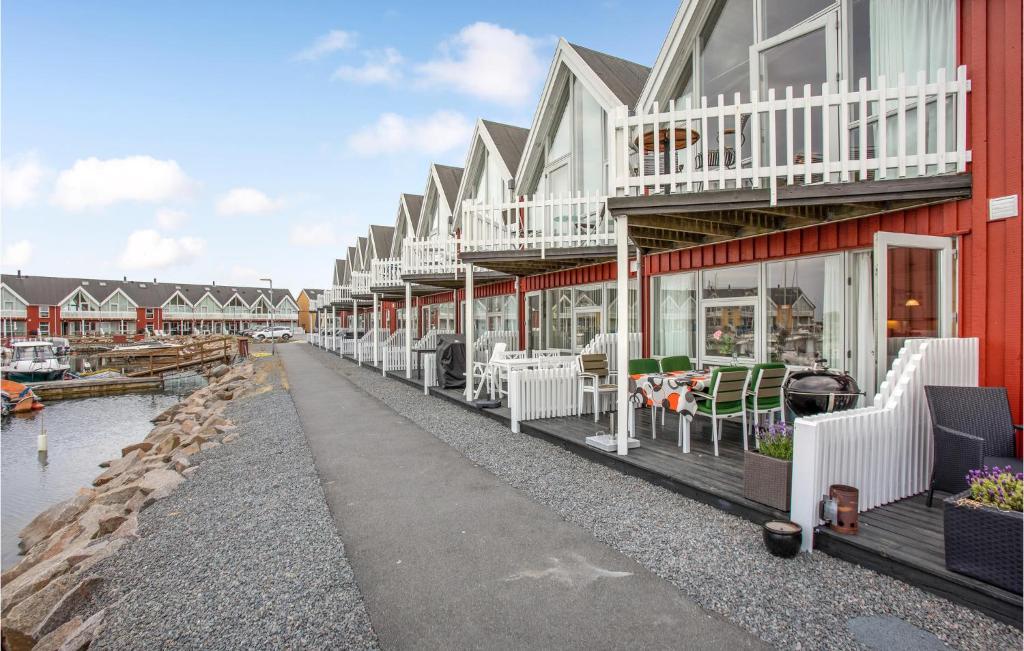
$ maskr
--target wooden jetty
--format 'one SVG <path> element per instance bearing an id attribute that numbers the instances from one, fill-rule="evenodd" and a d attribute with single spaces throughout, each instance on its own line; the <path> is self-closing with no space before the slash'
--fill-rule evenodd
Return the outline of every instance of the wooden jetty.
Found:
<path id="1" fill-rule="evenodd" d="M 88 397 L 94 397 L 127 393 L 159 391 L 163 389 L 163 379 L 159 377 L 133 378 L 118 377 L 120 378 L 63 380 L 40 382 L 27 384 L 41 400 L 48 401 Z"/>
<path id="2" fill-rule="evenodd" d="M 126 378 L 138 378 L 156 376 L 169 372 L 195 368 L 217 363 L 229 363 L 237 350 L 236 338 L 229 336 L 198 340 L 181 345 L 148 348 L 140 347 L 115 348 L 99 355 L 99 368 L 107 368 L 121 370 Z"/>

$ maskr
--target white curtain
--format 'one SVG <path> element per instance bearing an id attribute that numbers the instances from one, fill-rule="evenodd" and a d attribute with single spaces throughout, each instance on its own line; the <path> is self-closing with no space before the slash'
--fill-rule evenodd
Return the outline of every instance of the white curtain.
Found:
<path id="1" fill-rule="evenodd" d="M 893 88 L 902 72 L 908 85 L 915 85 L 918 72 L 925 71 L 928 81 L 935 81 L 940 68 L 946 69 L 946 79 L 955 77 L 956 15 L 956 0 L 870 0 L 870 49 L 871 83 L 876 86 L 879 75 L 885 75 L 887 87 Z M 946 143 L 954 143 L 955 123 L 952 105 L 947 106 L 946 125 L 936 125 L 937 113 L 934 100 L 928 105 L 925 117 L 926 127 L 927 151 L 934 152 L 937 145 L 937 126 L 946 129 Z M 907 110 L 906 152 L 917 152 L 917 109 Z M 887 123 L 887 154 L 894 157 L 897 153 L 897 124 L 894 120 Z M 896 107 L 896 102 L 889 102 L 888 111 Z"/>
<path id="2" fill-rule="evenodd" d="M 823 326 L 821 356 L 826 359 L 831 367 L 841 370 L 847 366 L 843 348 L 844 282 L 843 255 L 832 255 L 824 259 L 824 274 L 822 316 Z"/>
<path id="3" fill-rule="evenodd" d="M 851 340 L 852 352 L 850 372 L 856 380 L 860 388 L 866 395 L 866 400 L 859 406 L 865 406 L 872 403 L 876 387 L 875 382 L 875 329 L 873 321 L 873 291 L 872 258 L 871 252 L 859 252 L 852 255 L 852 282 L 851 304 L 853 311 Z"/>

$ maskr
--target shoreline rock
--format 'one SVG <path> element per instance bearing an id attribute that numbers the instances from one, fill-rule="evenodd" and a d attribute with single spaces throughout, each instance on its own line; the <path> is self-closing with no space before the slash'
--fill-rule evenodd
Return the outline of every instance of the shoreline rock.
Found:
<path id="1" fill-rule="evenodd" d="M 197 469 L 189 457 L 202 450 L 218 446 L 228 437 L 238 438 L 236 427 L 222 415 L 226 403 L 247 394 L 256 384 L 254 365 L 249 361 L 233 367 L 222 365 L 210 371 L 210 383 L 153 418 L 154 427 L 142 441 L 123 447 L 121 457 L 100 463 L 103 470 L 92 482 L 92 488 L 83 488 L 74 496 L 44 510 L 19 532 L 19 548 L 24 556 L 15 566 L 0 574 L 0 642 L 5 651 L 19 651 L 31 649 L 85 649 L 102 628 L 105 609 L 93 613 L 83 612 L 95 607 L 92 596 L 103 582 L 103 577 L 89 573 L 92 567 L 138 537 L 138 515 L 142 510 L 169 495 Z"/>

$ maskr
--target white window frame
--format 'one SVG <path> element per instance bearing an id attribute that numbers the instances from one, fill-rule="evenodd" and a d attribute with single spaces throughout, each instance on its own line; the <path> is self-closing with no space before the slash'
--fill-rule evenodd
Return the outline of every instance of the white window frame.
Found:
<path id="1" fill-rule="evenodd" d="M 956 299 L 955 288 L 956 282 L 954 252 L 954 239 L 949 237 L 910 234 L 879 231 L 874 234 L 873 245 L 874 295 L 876 340 L 876 361 L 878 368 L 876 380 L 879 384 L 888 371 L 887 338 L 888 260 L 888 247 L 929 249 L 939 252 L 939 280 L 938 337 L 951 337 L 956 335 Z"/>

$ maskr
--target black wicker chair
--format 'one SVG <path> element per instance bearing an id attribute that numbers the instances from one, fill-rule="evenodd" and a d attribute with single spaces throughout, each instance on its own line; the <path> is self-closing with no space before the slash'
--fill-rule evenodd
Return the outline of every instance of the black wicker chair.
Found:
<path id="1" fill-rule="evenodd" d="M 1015 456 L 1015 430 L 1022 426 L 1012 424 L 1006 388 L 943 386 L 926 386 L 925 390 L 932 422 L 934 445 L 934 461 L 927 503 L 930 508 L 935 489 L 957 493 L 967 489 L 966 477 L 970 470 L 996 466 L 1001 467 L 1011 466 L 1015 472 L 1021 472 L 1021 460 Z"/>

